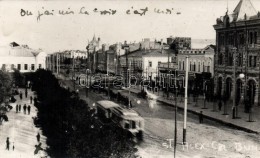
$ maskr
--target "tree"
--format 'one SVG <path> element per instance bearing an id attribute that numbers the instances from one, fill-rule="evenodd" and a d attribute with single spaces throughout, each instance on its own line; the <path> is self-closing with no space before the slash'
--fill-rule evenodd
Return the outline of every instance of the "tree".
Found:
<path id="1" fill-rule="evenodd" d="M 21 87 L 25 85 L 25 76 L 24 75 L 20 73 L 20 71 L 16 69 L 12 69 L 14 70 L 13 74 L 12 78 L 13 77 L 14 84 L 17 86 Z"/>
<path id="2" fill-rule="evenodd" d="M 7 72 L 3 71 L 0 70 L 0 124 L 4 119 L 4 121 L 8 121 L 8 117 L 6 116 L 6 112 L 7 112 L 9 107 L 8 102 L 11 95 L 11 93 L 12 81 L 10 76 Z"/>
<path id="3" fill-rule="evenodd" d="M 48 154 L 52 157 L 121 157 L 131 157 L 135 153 L 134 144 L 132 141 L 127 138 L 123 131 L 119 131 L 118 127 L 104 126 L 101 125 L 99 120 L 95 115 L 95 110 L 89 108 L 85 101 L 81 100 L 78 95 L 67 90 L 59 86 L 58 80 L 52 74 L 50 71 L 42 70 L 37 70 L 32 78 L 33 82 L 33 89 L 36 90 L 39 103 L 37 106 L 38 110 L 38 116 L 39 120 L 37 125 L 41 126 L 44 134 L 47 136 L 48 147 Z"/>

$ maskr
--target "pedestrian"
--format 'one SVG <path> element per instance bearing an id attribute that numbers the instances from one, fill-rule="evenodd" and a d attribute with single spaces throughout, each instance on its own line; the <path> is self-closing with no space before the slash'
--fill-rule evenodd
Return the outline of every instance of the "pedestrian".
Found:
<path id="1" fill-rule="evenodd" d="M 218 104 L 219 110 L 220 112 L 222 107 L 222 102 L 220 100 Z"/>
<path id="2" fill-rule="evenodd" d="M 27 99 L 28 93 L 28 91 L 26 87 L 25 92 L 25 96 Z"/>
<path id="3" fill-rule="evenodd" d="M 15 148 L 14 143 L 13 141 L 13 152 Z"/>
<path id="4" fill-rule="evenodd" d="M 23 95 L 21 91 L 20 91 L 19 95 L 21 100 L 23 99 L 22 95 Z"/>
<path id="5" fill-rule="evenodd" d="M 21 111 L 21 104 L 20 103 L 18 108 L 20 113 Z"/>
<path id="6" fill-rule="evenodd" d="M 28 115 L 30 115 L 31 106 L 29 104 L 27 108 L 28 112 Z"/>
<path id="7" fill-rule="evenodd" d="M 33 97 L 31 95 L 30 98 L 30 104 L 32 104 Z"/>
<path id="8" fill-rule="evenodd" d="M 6 144 L 6 149 L 9 150 L 10 140 L 9 142 L 9 137 L 7 137 Z"/>
<path id="9" fill-rule="evenodd" d="M 24 113 L 25 115 L 26 113 L 26 111 L 27 107 L 25 103 L 23 107 Z"/>
<path id="10" fill-rule="evenodd" d="M 203 123 L 203 111 L 200 111 L 199 118 L 199 123 Z"/>
<path id="11" fill-rule="evenodd" d="M 16 108 L 16 113 L 18 113 L 19 108 L 17 103 Z"/>
<path id="12" fill-rule="evenodd" d="M 40 136 L 39 131 L 36 137 L 38 142 L 40 142 Z"/>
<path id="13" fill-rule="evenodd" d="M 235 106 L 232 106 L 232 119 L 235 119 Z"/>

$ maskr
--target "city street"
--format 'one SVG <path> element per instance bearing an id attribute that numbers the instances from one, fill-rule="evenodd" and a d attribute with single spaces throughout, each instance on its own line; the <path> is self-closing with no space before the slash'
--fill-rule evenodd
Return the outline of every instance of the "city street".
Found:
<path id="1" fill-rule="evenodd" d="M 23 94 L 23 98 L 24 99 L 20 100 L 19 95 L 15 96 L 17 102 L 9 104 L 13 107 L 7 114 L 9 121 L 4 123 L 0 127 L 0 157 L 5 156 L 2 158 L 39 158 L 47 156 L 45 151 L 47 148 L 46 141 L 46 137 L 42 133 L 41 129 L 35 126 L 34 123 L 33 118 L 37 117 L 37 111 L 36 107 L 32 104 L 31 105 L 29 97 L 34 95 L 32 91 L 28 89 L 28 95 L 27 99 Z M 24 104 L 31 106 L 30 114 L 29 116 L 28 112 L 26 108 L 26 114 L 24 114 L 23 108 Z M 21 111 L 16 114 L 16 105 L 21 103 Z M 10 146 L 9 150 L 6 149 L 6 140 L 9 136 Z M 39 131 L 40 137 L 40 141 L 41 145 L 39 146 L 39 142 L 37 142 L 36 136 Z M 37 150 L 36 145 L 44 150 Z M 24 89 L 18 89 L 20 90 L 24 93 Z M 14 150 L 13 148 L 14 145 Z"/>
<path id="2" fill-rule="evenodd" d="M 204 124 L 199 124 L 199 116 L 189 113 L 188 112 L 187 134 L 187 145 L 182 145 L 183 112 L 184 111 L 178 110 L 178 123 L 177 150 L 176 154 L 178 158 L 203 157 L 209 157 L 242 158 L 249 156 L 254 158 L 260 154 L 260 148 L 259 144 L 260 138 L 259 134 L 253 134 L 230 128 L 210 120 L 204 119 Z M 173 157 L 174 129 L 174 107 L 152 100 L 141 99 L 131 92 L 131 100 L 133 105 L 133 109 L 137 111 L 145 120 L 145 128 L 144 141 L 137 145 L 139 155 L 146 158 L 155 157 Z M 81 98 L 87 100 L 91 106 L 98 100 L 107 99 L 107 96 L 103 94 L 98 94 L 89 90 L 90 100 L 86 99 L 85 89 L 76 86 L 79 90 L 79 94 Z M 121 94 L 128 96 L 128 91 L 122 89 Z M 72 86 L 73 85 L 70 81 L 66 81 L 67 85 Z M 138 99 L 141 103 L 137 104 Z"/>

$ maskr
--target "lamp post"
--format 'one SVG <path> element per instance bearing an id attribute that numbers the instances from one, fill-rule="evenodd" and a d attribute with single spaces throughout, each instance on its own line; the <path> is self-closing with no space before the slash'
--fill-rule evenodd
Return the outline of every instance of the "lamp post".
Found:
<path id="1" fill-rule="evenodd" d="M 115 57 L 114 61 L 115 67 L 115 75 L 117 75 L 117 59 Z"/>
<path id="2" fill-rule="evenodd" d="M 189 64 L 188 61 L 189 63 L 189 58 L 187 55 L 186 60 L 186 64 L 185 79 L 185 94 L 184 109 L 184 119 L 183 134 L 183 144 L 186 144 L 186 132 L 187 116 L 187 109 L 188 93 L 188 70 L 189 72 L 188 68 Z"/>
<path id="3" fill-rule="evenodd" d="M 232 50 L 234 52 L 233 63 L 233 80 L 234 78 L 233 83 L 233 109 L 236 110 L 232 113 L 234 113 L 233 115 L 233 119 L 237 117 L 236 114 L 237 109 L 236 96 L 236 70 L 237 54 L 237 48 L 235 47 L 233 47 Z"/>
<path id="4" fill-rule="evenodd" d="M 176 153 L 177 141 L 177 73 L 175 68 L 175 125 L 174 140 L 174 158 L 176 157 Z"/>
<path id="5" fill-rule="evenodd" d="M 127 69 L 128 75 L 128 85 L 129 83 L 128 88 L 128 107 L 130 110 L 130 84 L 131 86 L 130 81 L 130 69 L 129 68 Z"/>
<path id="6" fill-rule="evenodd" d="M 207 109 L 206 104 L 206 97 L 207 85 L 206 86 L 207 79 L 206 82 L 205 80 L 203 84 L 204 94 L 204 105 L 202 109 Z"/>

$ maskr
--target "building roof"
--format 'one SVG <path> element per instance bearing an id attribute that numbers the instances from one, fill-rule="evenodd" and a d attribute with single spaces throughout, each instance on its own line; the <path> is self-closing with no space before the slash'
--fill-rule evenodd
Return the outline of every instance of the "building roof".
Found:
<path id="1" fill-rule="evenodd" d="M 248 17 L 254 16 L 258 13 L 257 12 L 253 6 L 250 0 L 240 0 L 240 1 L 236 7 L 233 12 L 234 15 L 236 15 L 236 21 L 243 20 L 245 19 L 245 14 Z"/>
<path id="2" fill-rule="evenodd" d="M 114 107 L 118 107 L 120 106 L 116 103 L 108 100 L 100 100 L 102 101 L 98 101 L 97 103 L 104 108 L 107 109 Z"/>
<path id="3" fill-rule="evenodd" d="M 162 49 L 164 50 L 156 49 L 152 49 L 150 50 L 137 50 L 129 53 L 128 56 L 129 57 L 167 57 L 168 55 L 169 52 L 171 57 L 172 56 L 175 55 L 174 51 L 170 49 Z M 126 56 L 125 54 L 120 57 L 124 57 Z"/>
<path id="4" fill-rule="evenodd" d="M 37 56 L 40 52 L 41 51 L 30 49 L 31 48 L 21 46 L 14 42 L 13 42 L 8 46 L 1 46 L 0 49 L 0 56 L 6 56 L 23 57 L 33 57 Z"/>

